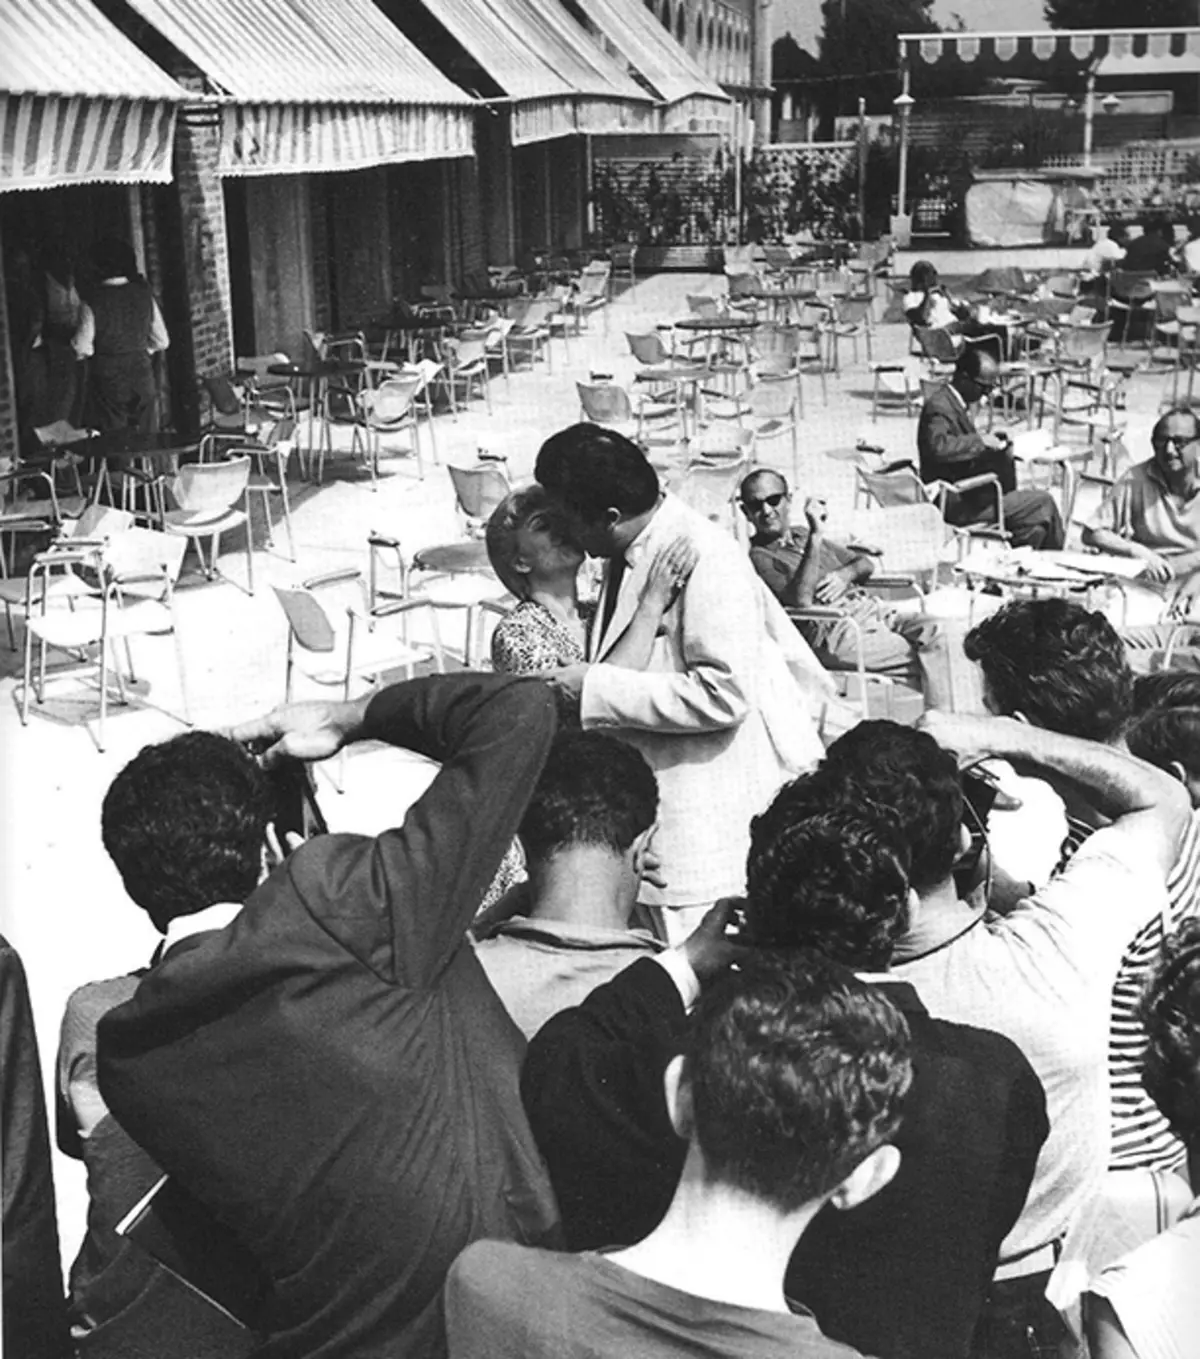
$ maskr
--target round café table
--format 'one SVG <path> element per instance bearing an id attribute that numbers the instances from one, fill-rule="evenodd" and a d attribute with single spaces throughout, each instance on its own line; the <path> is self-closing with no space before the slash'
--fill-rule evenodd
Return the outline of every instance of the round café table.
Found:
<path id="1" fill-rule="evenodd" d="M 742 345 L 748 357 L 749 349 L 749 336 L 760 324 L 756 318 L 734 314 L 721 314 L 713 316 L 692 316 L 673 323 L 673 328 L 705 340 L 705 361 L 711 363 L 715 354 L 722 352 L 730 342 Z"/>

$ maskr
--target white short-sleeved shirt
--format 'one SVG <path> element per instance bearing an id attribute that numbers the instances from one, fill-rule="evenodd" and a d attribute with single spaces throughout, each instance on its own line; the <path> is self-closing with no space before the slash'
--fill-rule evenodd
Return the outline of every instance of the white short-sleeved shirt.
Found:
<path id="1" fill-rule="evenodd" d="M 1120 476 L 1105 497 L 1089 524 L 1090 528 L 1107 530 L 1168 556 L 1200 549 L 1200 493 L 1186 501 L 1173 494 L 1164 480 L 1155 460 L 1151 458 L 1130 468 Z"/>
<path id="2" fill-rule="evenodd" d="M 1001 1247 L 1001 1259 L 1018 1256 L 1059 1238 L 1099 1184 L 1107 1166 L 1110 1142 L 1110 1105 L 1107 1061 L 1112 987 L 1126 946 L 1145 922 L 1166 910 L 1164 875 L 1150 855 L 1140 856 L 1128 836 L 1111 827 L 1092 834 L 1063 872 L 1004 917 L 987 916 L 949 945 L 893 966 L 894 977 L 912 983 L 932 1016 L 999 1032 L 1019 1045 L 1044 1086 L 1051 1131 L 1042 1149 L 1024 1212 Z"/>
<path id="3" fill-rule="evenodd" d="M 1139 1359 L 1194 1359 L 1200 1349 L 1200 1198 L 1196 1199 L 1175 1225 L 1106 1268 L 1092 1282 L 1090 1291 L 1108 1300 Z"/>

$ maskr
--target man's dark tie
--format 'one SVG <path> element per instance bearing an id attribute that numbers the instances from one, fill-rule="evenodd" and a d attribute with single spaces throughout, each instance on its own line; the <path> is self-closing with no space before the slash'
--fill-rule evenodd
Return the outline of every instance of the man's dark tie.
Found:
<path id="1" fill-rule="evenodd" d="M 620 589 L 626 569 L 626 558 L 621 554 L 610 558 L 599 636 L 599 644 L 603 644 L 615 609 Z"/>

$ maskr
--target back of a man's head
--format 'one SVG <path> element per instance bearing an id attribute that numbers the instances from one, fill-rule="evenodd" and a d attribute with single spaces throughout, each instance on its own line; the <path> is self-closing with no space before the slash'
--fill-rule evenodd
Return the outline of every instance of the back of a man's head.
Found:
<path id="1" fill-rule="evenodd" d="M 639 447 L 619 432 L 599 425 L 584 422 L 561 430 L 547 439 L 540 449 L 535 466 L 535 477 L 555 498 L 563 502 L 588 522 L 600 521 L 609 509 L 616 508 L 624 517 L 632 517 L 652 510 L 658 500 L 659 486 L 657 474 Z"/>
<path id="2" fill-rule="evenodd" d="M 831 780 L 841 800 L 875 818 L 886 817 L 907 849 L 909 881 L 920 894 L 945 882 L 962 852 L 963 796 L 962 781 L 956 759 L 928 734 L 888 720 L 872 720 L 857 724 L 828 748 L 821 772 Z"/>
<path id="3" fill-rule="evenodd" d="M 1002 715 L 1018 715 L 1047 730 L 1107 743 L 1118 738 L 1132 711 L 1133 677 L 1122 640 L 1104 616 L 1067 599 L 1016 600 L 974 627 L 964 641 L 965 654 L 982 668 L 989 708 Z"/>
<path id="4" fill-rule="evenodd" d="M 600 732 L 562 732 L 555 740 L 518 831 L 530 864 L 545 862 L 558 853 L 580 846 L 600 847 L 623 856 L 638 837 L 654 825 L 658 806 L 658 788 L 654 773 L 641 753 L 624 741 Z"/>
<path id="5" fill-rule="evenodd" d="M 164 932 L 171 920 L 222 902 L 241 903 L 254 889 L 261 874 L 264 838 L 271 807 L 266 780 L 256 761 L 236 742 L 211 732 L 189 732 L 142 750 L 115 778 L 104 799 L 101 820 L 102 838 L 132 900 L 146 910 L 157 929 Z"/>
<path id="6" fill-rule="evenodd" d="M 875 808 L 850 806 L 837 783 L 820 770 L 784 786 L 765 813 L 753 819 L 748 859 L 745 922 L 747 940 L 758 947 L 812 950 L 847 967 L 880 970 L 888 967 L 895 943 L 908 926 L 908 854 L 891 817 Z"/>
<path id="7" fill-rule="evenodd" d="M 752 955 L 706 988 L 691 1019 L 681 1079 L 690 1092 L 691 1134 L 702 1155 L 707 1183 L 732 1186 L 787 1214 L 829 1194 L 871 1153 L 888 1141 L 900 1124 L 902 1102 L 912 1079 L 907 1023 L 881 992 L 857 980 L 851 972 L 814 953 Z"/>
<path id="8" fill-rule="evenodd" d="M 1126 746 L 1132 754 L 1182 779 L 1188 789 L 1194 806 L 1200 805 L 1200 674 L 1167 671 L 1138 677 L 1134 687 L 1134 715 L 1125 731 Z"/>

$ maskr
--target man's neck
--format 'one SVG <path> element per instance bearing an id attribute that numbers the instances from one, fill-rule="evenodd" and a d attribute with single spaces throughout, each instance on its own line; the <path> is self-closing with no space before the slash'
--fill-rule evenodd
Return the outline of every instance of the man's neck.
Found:
<path id="1" fill-rule="evenodd" d="M 616 531 L 613 556 L 624 555 L 650 523 L 662 505 L 663 501 L 661 495 L 654 506 L 641 514 L 622 520 Z"/>
<path id="2" fill-rule="evenodd" d="M 731 1187 L 705 1183 L 698 1148 L 692 1143 L 677 1192 L 661 1224 L 636 1246 L 611 1254 L 610 1260 L 648 1279 L 689 1294 L 729 1305 L 776 1312 L 789 1312 L 783 1288 L 786 1266 L 799 1238 L 820 1205 L 815 1204 L 783 1217 L 767 1204 Z"/>
<path id="3" fill-rule="evenodd" d="M 530 864 L 531 918 L 617 930 L 627 929 L 636 899 L 638 880 L 623 858 L 605 847 L 587 845 L 559 851 L 547 861 Z"/>
<path id="4" fill-rule="evenodd" d="M 922 956 L 948 943 L 966 931 L 984 912 L 984 907 L 974 907 L 959 897 L 953 877 L 949 877 L 931 889 L 921 891 L 918 905 L 913 910 L 907 931 L 898 942 L 892 958 L 893 965 Z"/>

